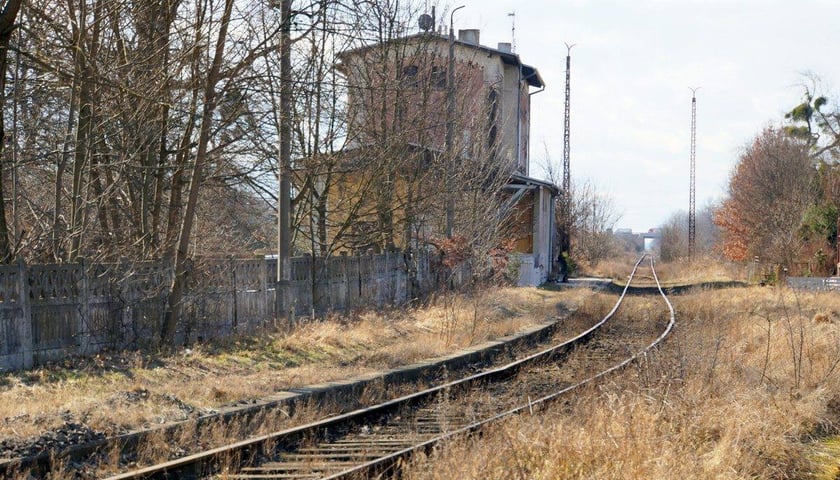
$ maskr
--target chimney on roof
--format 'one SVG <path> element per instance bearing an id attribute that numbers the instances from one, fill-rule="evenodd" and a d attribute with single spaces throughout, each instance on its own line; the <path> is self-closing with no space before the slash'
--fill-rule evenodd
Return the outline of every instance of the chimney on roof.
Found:
<path id="1" fill-rule="evenodd" d="M 476 29 L 463 29 L 458 31 L 458 37 L 459 41 L 470 44 L 475 45 L 480 45 L 479 41 L 480 37 L 480 30 Z"/>
<path id="2" fill-rule="evenodd" d="M 504 42 L 506 43 L 500 42 L 498 45 L 497 50 L 498 50 L 505 53 L 512 53 L 512 44 L 510 43 Z"/>

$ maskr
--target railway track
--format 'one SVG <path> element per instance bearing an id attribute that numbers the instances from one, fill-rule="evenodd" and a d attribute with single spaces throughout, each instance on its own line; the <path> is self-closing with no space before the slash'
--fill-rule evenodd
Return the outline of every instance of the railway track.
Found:
<path id="1" fill-rule="evenodd" d="M 621 318 L 620 309 L 628 291 L 626 287 L 612 309 L 601 321 L 572 339 L 506 365 L 380 404 L 291 429 L 259 437 L 112 477 L 110 480 L 196 478 L 233 479 L 330 479 L 367 478 L 392 475 L 408 456 L 452 437 L 479 430 L 482 426 L 522 412 L 533 412 L 578 388 L 628 365 L 664 339 L 674 325 L 674 312 L 656 277 L 653 260 L 649 259 L 650 270 L 669 314 L 659 319 L 639 319 Z M 627 281 L 628 288 L 644 260 L 644 256 L 635 264 Z"/>

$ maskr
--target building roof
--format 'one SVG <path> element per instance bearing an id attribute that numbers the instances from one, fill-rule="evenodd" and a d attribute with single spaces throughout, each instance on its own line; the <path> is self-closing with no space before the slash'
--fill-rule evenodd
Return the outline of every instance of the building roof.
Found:
<path id="1" fill-rule="evenodd" d="M 522 80 L 526 81 L 529 85 L 538 88 L 543 88 L 545 85 L 537 69 L 529 65 L 522 63 L 518 54 L 478 44 L 468 42 L 455 38 L 454 40 L 455 44 L 468 48 L 484 52 L 493 55 L 498 55 L 505 64 L 519 67 L 522 75 Z M 408 43 L 417 39 L 421 39 L 448 42 L 449 37 L 435 33 L 419 33 L 399 38 L 388 41 L 389 43 L 402 42 Z M 344 51 L 338 55 L 339 60 L 351 55 L 365 52 L 374 48 L 380 44 L 372 44 Z"/>
<path id="2" fill-rule="evenodd" d="M 537 186 L 546 188 L 556 195 L 557 195 L 561 192 L 557 186 L 550 182 L 529 177 L 517 174 L 511 174 L 509 184 L 514 185 Z"/>

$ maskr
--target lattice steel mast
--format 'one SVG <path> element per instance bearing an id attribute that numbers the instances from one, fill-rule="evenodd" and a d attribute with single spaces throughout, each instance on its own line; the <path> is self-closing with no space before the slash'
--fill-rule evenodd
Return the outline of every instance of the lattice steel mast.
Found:
<path id="1" fill-rule="evenodd" d="M 689 202 L 688 225 L 688 250 L 689 260 L 693 261 L 695 257 L 696 243 L 696 225 L 695 202 L 695 186 L 696 180 L 695 176 L 696 164 L 696 92 L 700 87 L 695 88 L 690 88 L 692 92 L 691 126 L 690 155 L 690 187 Z"/>
<path id="2" fill-rule="evenodd" d="M 509 18 L 510 16 L 511 18 L 511 52 L 516 52 L 516 45 L 515 28 L 516 30 L 515 23 L 515 19 L 516 15 L 515 11 L 508 13 Z"/>
<path id="3" fill-rule="evenodd" d="M 573 46 L 567 43 L 565 98 L 564 132 L 563 167 L 563 174 L 561 198 L 561 207 L 562 227 L 559 245 L 561 253 L 560 261 L 563 268 L 563 281 L 565 281 L 568 273 L 568 266 L 566 263 L 566 257 L 570 254 L 571 246 L 571 237 L 570 233 L 571 223 L 570 215 L 571 211 L 570 170 L 570 52 Z"/>

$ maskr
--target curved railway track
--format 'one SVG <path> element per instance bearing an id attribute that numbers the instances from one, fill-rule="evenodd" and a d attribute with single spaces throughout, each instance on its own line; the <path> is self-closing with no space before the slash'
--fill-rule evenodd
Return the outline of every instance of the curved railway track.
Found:
<path id="1" fill-rule="evenodd" d="M 674 310 L 661 287 L 651 257 L 650 270 L 669 313 L 668 319 L 616 319 L 633 278 L 646 257 L 642 256 L 634 265 L 625 287 L 612 309 L 601 321 L 572 339 L 506 365 L 380 404 L 291 429 L 243 441 L 161 464 L 111 477 L 112 480 L 190 478 L 249 479 L 328 479 L 367 478 L 391 475 L 412 452 L 429 448 L 453 436 L 475 431 L 487 424 L 523 412 L 532 412 L 580 387 L 626 366 L 653 348 L 669 334 L 674 324 Z"/>

